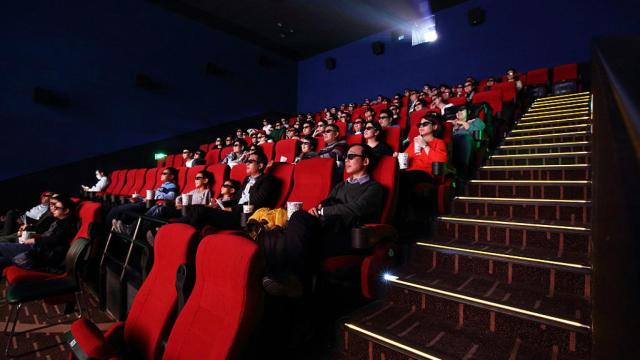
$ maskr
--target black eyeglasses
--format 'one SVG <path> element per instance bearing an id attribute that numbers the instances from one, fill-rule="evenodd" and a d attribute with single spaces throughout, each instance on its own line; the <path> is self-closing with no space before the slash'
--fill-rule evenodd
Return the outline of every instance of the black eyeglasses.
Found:
<path id="1" fill-rule="evenodd" d="M 59 206 L 49 206 L 54 210 L 61 210 L 65 209 L 65 207 Z"/>
<path id="2" fill-rule="evenodd" d="M 191 152 L 189 151 L 183 151 L 183 154 L 188 154 Z"/>
<path id="3" fill-rule="evenodd" d="M 162 172 L 161 175 L 168 175 L 171 173 L 169 172 Z"/>
<path id="4" fill-rule="evenodd" d="M 324 130 L 324 134 L 329 134 L 334 132 L 334 130 L 330 129 L 326 129 L 328 130 Z"/>
<path id="5" fill-rule="evenodd" d="M 380 119 L 389 119 L 389 116 L 385 116 L 387 115 L 383 116 L 380 116 Z"/>
<path id="6" fill-rule="evenodd" d="M 367 126 L 366 128 L 365 126 L 365 130 L 375 130 L 375 127 L 371 126 Z"/>
<path id="7" fill-rule="evenodd" d="M 303 128 L 309 128 L 312 127 L 308 125 L 304 125 Z"/>
<path id="8" fill-rule="evenodd" d="M 360 158 L 364 158 L 365 156 L 363 155 L 351 153 L 350 153 L 346 155 L 346 157 L 348 160 L 352 160 L 358 157 Z"/>
<path id="9" fill-rule="evenodd" d="M 205 178 L 202 176 L 197 176 L 196 175 L 195 180 L 201 180 Z"/>
<path id="10" fill-rule="evenodd" d="M 250 164 L 257 163 L 258 161 L 254 159 L 248 159 L 243 162 L 246 164 Z"/>
<path id="11" fill-rule="evenodd" d="M 237 143 L 232 145 L 235 147 L 238 146 L 241 146 L 241 144 Z"/>
<path id="12" fill-rule="evenodd" d="M 417 126 L 418 128 L 423 127 L 430 126 L 428 125 L 433 125 L 433 123 L 431 122 L 420 122 Z"/>
<path id="13" fill-rule="evenodd" d="M 355 124 L 353 125 L 358 124 L 363 124 L 363 122 L 361 121 L 357 121 L 353 123 Z"/>
<path id="14" fill-rule="evenodd" d="M 229 184 L 224 184 L 220 187 L 227 188 L 233 188 L 233 185 Z"/>
<path id="15" fill-rule="evenodd" d="M 301 141 L 301 145 L 311 145 L 311 143 L 307 141 L 303 141 L 302 143 Z"/>

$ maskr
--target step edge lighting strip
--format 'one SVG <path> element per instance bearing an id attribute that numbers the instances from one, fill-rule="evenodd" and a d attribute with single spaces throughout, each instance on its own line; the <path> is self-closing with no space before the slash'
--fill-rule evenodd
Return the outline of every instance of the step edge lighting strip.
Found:
<path id="1" fill-rule="evenodd" d="M 588 185 L 592 183 L 590 180 L 470 180 L 470 183 L 490 183 L 509 184 L 513 183 L 520 184 L 528 184 L 532 183 L 537 184 L 581 184 Z"/>
<path id="2" fill-rule="evenodd" d="M 469 301 L 469 302 L 481 304 L 490 306 L 526 315 L 572 326 L 587 330 L 591 330 L 591 326 L 574 321 L 556 317 L 519 308 L 484 300 L 460 294 L 426 286 L 398 279 L 391 278 L 387 281 L 436 293 Z"/>
<path id="3" fill-rule="evenodd" d="M 527 111 L 527 112 L 538 111 L 549 109 L 554 109 L 572 107 L 578 108 L 583 107 L 589 107 L 589 101 L 590 100 L 586 99 L 585 100 L 577 101 L 573 104 L 560 105 L 542 106 L 536 106 L 532 105 Z"/>
<path id="4" fill-rule="evenodd" d="M 577 112 L 562 114 L 558 114 L 546 115 L 536 116 L 538 115 L 528 116 L 526 115 L 521 118 L 521 120 L 534 119 L 538 119 L 554 117 L 562 116 L 577 115 L 587 114 L 590 112 L 587 110 L 583 111 Z"/>
<path id="5" fill-rule="evenodd" d="M 548 143 L 532 144 L 510 145 L 503 145 L 499 147 L 499 150 L 505 149 L 524 148 L 542 147 L 553 146 L 558 146 L 581 145 L 587 145 L 591 144 L 587 141 L 579 141 L 577 142 L 566 142 Z"/>
<path id="6" fill-rule="evenodd" d="M 513 198 L 491 197 L 484 197 L 462 196 L 458 196 L 453 199 L 466 200 L 491 201 L 511 201 L 534 202 L 540 202 L 542 203 L 549 202 L 547 203 L 554 202 L 578 204 L 589 204 L 592 202 L 588 200 L 578 200 L 556 199 L 543 199 L 521 198 Z"/>
<path id="7" fill-rule="evenodd" d="M 430 360 L 441 360 L 441 358 L 436 357 L 419 350 L 403 344 L 396 341 L 375 333 L 359 327 L 350 323 L 345 323 L 345 326 L 351 329 L 367 335 L 371 337 L 381 341 L 392 345 L 405 350 L 409 352 Z"/>
<path id="8" fill-rule="evenodd" d="M 590 228 L 580 227 L 542 224 L 530 223 L 517 222 L 494 220 L 473 219 L 469 218 L 462 218 L 443 216 L 441 216 L 437 219 L 447 221 L 456 221 L 489 224 L 510 225 L 514 225 L 545 228 L 552 229 L 568 230 L 583 231 L 590 231 Z"/>
<path id="9" fill-rule="evenodd" d="M 592 153 L 588 151 L 580 151 L 578 152 L 555 152 L 545 153 L 523 154 L 499 155 L 494 155 L 490 156 L 490 159 L 516 158 L 527 158 L 532 157 L 530 158 L 541 157 L 552 157 L 560 155 L 588 155 Z"/>
<path id="10" fill-rule="evenodd" d="M 554 99 L 570 97 L 583 96 L 588 95 L 591 93 L 589 91 L 585 91 L 583 92 L 579 92 L 567 94 L 557 95 L 553 95 L 536 99 L 536 101 L 542 101 Z"/>
<path id="11" fill-rule="evenodd" d="M 576 128 L 583 127 L 587 127 L 590 125 L 586 123 L 584 124 L 563 125 L 561 126 L 543 127 L 539 128 L 519 129 L 515 129 L 510 132 L 519 132 L 538 131 L 542 131 L 560 129 Z"/>
<path id="12" fill-rule="evenodd" d="M 546 103 L 533 103 L 530 107 L 529 109 L 536 108 L 542 108 L 556 105 L 561 104 L 570 104 L 568 105 L 580 104 L 580 105 L 585 102 L 589 103 L 588 102 L 592 99 L 589 97 L 581 97 L 583 98 L 565 99 L 559 99 L 555 101 L 551 101 Z"/>
<path id="13" fill-rule="evenodd" d="M 527 112 L 524 116 L 532 115 L 537 116 L 537 115 L 552 114 L 556 114 L 570 112 L 577 112 L 588 111 L 590 107 L 588 106 L 584 106 L 584 107 L 576 109 L 565 109 L 561 110 L 541 111 L 535 111 L 532 113 L 528 111 Z"/>
<path id="14" fill-rule="evenodd" d="M 519 136 L 509 137 L 505 137 L 505 140 L 515 140 L 532 138 L 549 137 L 561 136 L 576 135 L 589 135 L 587 131 L 574 131 L 576 132 L 557 133 L 549 134 L 531 135 Z"/>
<path id="15" fill-rule="evenodd" d="M 541 121 L 523 122 L 519 122 L 518 121 L 517 126 L 524 125 L 543 124 L 554 123 L 571 121 L 586 120 L 590 119 L 590 117 L 586 116 L 582 116 L 584 117 L 571 118 L 565 119 L 547 120 Z"/>
<path id="16" fill-rule="evenodd" d="M 561 266 L 574 268 L 591 270 L 591 266 L 587 266 L 579 264 L 562 262 L 555 261 L 521 256 L 517 256 L 508 254 L 498 253 L 483 251 L 471 249 L 455 247 L 448 246 L 432 243 L 417 242 L 416 244 L 420 246 L 440 248 L 445 249 L 452 250 L 469 253 L 487 255 L 506 258 L 519 260 L 523 260 L 531 262 L 537 262 L 541 263 Z"/>
<path id="17" fill-rule="evenodd" d="M 480 167 L 480 169 L 503 169 L 507 170 L 512 169 L 527 169 L 532 168 L 536 169 L 545 168 L 570 168 L 589 167 L 591 164 L 566 164 L 562 165 L 489 165 Z"/>

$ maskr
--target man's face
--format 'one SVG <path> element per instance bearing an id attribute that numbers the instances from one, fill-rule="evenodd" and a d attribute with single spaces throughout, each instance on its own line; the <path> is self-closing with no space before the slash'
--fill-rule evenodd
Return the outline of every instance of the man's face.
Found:
<path id="1" fill-rule="evenodd" d="M 349 149 L 345 158 L 345 169 L 346 173 L 350 176 L 357 173 L 361 172 L 365 169 L 368 164 L 368 160 L 362 157 L 363 150 L 363 146 L 354 146 Z"/>
<path id="2" fill-rule="evenodd" d="M 324 141 L 327 143 L 332 143 L 336 141 L 338 136 L 337 132 L 336 131 L 333 126 L 327 127 L 326 126 L 323 132 Z"/>
<path id="3" fill-rule="evenodd" d="M 183 159 L 187 159 L 191 157 L 191 152 L 188 150 L 183 150 L 182 155 Z"/>
<path id="4" fill-rule="evenodd" d="M 356 120 L 355 122 L 354 120 L 353 127 L 354 131 L 356 131 L 361 132 L 363 127 L 363 121 L 361 120 Z"/>
<path id="5" fill-rule="evenodd" d="M 258 156 L 254 154 L 251 154 L 245 162 L 246 166 L 246 172 L 248 176 L 256 176 L 256 175 L 260 174 L 260 170 L 263 165 L 259 164 L 257 158 L 258 160 Z"/>
<path id="6" fill-rule="evenodd" d="M 307 123 L 303 125 L 302 130 L 303 135 L 311 135 L 313 130 L 311 125 Z"/>
<path id="7" fill-rule="evenodd" d="M 225 145 L 227 146 L 231 146 L 233 142 L 233 139 L 231 137 L 227 137 L 225 140 Z"/>
<path id="8" fill-rule="evenodd" d="M 389 126 L 390 124 L 390 119 L 389 115 L 385 114 L 381 114 L 379 119 L 379 123 L 382 128 L 385 128 Z"/>
<path id="9" fill-rule="evenodd" d="M 473 88 L 473 87 L 472 83 L 468 82 L 467 81 L 464 85 L 464 92 L 467 94 L 472 92 Z"/>
<path id="10" fill-rule="evenodd" d="M 422 108 L 422 103 L 419 102 L 415 104 L 414 109 L 417 110 L 421 110 Z"/>
<path id="11" fill-rule="evenodd" d="M 69 213 L 69 209 L 63 207 L 61 203 L 57 201 L 51 201 L 49 206 L 51 212 L 55 218 L 62 218 L 66 217 Z"/>

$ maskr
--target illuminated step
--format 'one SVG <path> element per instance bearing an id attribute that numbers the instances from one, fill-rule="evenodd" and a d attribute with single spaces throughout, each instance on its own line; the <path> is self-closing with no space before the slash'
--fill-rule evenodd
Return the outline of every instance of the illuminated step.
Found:
<path id="1" fill-rule="evenodd" d="M 543 138 L 555 137 L 574 136 L 590 135 L 589 132 L 585 131 L 577 131 L 573 132 L 556 133 L 548 134 L 531 135 L 517 136 L 509 136 L 505 137 L 506 142 L 507 141 L 520 140 L 528 139 Z"/>
<path id="2" fill-rule="evenodd" d="M 383 334 L 375 331 L 367 330 L 364 325 L 346 322 L 344 326 L 355 332 L 367 339 L 394 350 L 403 353 L 411 358 L 415 358 L 431 360 L 440 360 L 445 358 L 437 356 L 432 353 L 428 353 L 423 350 L 413 347 L 402 342 L 402 340 L 395 336 Z"/>
<path id="3" fill-rule="evenodd" d="M 500 261 L 516 263 L 531 266 L 546 268 L 550 268 L 567 271 L 585 273 L 591 273 L 591 266 L 582 263 L 554 260 L 552 255 L 547 258 L 542 258 L 527 256 L 513 252 L 520 250 L 509 247 L 498 247 L 491 244 L 481 243 L 465 244 L 463 245 L 455 241 L 456 246 L 451 246 L 451 244 L 447 244 L 427 242 L 417 242 L 416 245 L 435 251 L 450 254 L 456 254 Z M 532 249 L 526 249 L 519 252 L 530 253 Z"/>
<path id="4" fill-rule="evenodd" d="M 517 198 L 488 197 L 459 196 L 453 199 L 468 202 L 480 202 L 498 204 L 521 205 L 543 205 L 558 206 L 562 205 L 575 206 L 591 206 L 591 201 L 583 200 L 548 199 Z"/>
<path id="5" fill-rule="evenodd" d="M 499 147 L 499 150 L 520 149 L 532 148 L 555 147 L 579 146 L 586 146 L 591 144 L 587 141 L 572 141 L 570 142 L 566 142 L 546 143 L 532 144 L 510 145 L 503 145 Z"/>
<path id="6" fill-rule="evenodd" d="M 500 155 L 492 155 L 489 159 L 525 159 L 546 158 L 564 157 L 575 156 L 582 156 L 591 154 L 589 151 L 576 151 L 574 152 L 554 152 L 544 153 L 522 154 Z"/>
<path id="7" fill-rule="evenodd" d="M 574 186 L 578 186 L 591 185 L 592 181 L 588 180 L 470 180 L 469 183 L 481 184 L 510 185 L 547 185 Z"/>
<path id="8" fill-rule="evenodd" d="M 492 301 L 482 298 L 465 294 L 457 291 L 444 290 L 439 283 L 437 286 L 418 283 L 418 282 L 412 279 L 405 279 L 388 273 L 384 278 L 388 282 L 402 288 L 455 301 L 461 303 L 525 319 L 543 323 L 548 325 L 583 333 L 588 332 L 592 329 L 589 324 L 565 318 L 554 316 L 533 310 L 504 304 L 500 302 Z"/>
<path id="9" fill-rule="evenodd" d="M 541 102 L 565 98 L 569 98 L 585 96 L 589 96 L 591 92 L 578 92 L 580 93 L 575 93 L 559 95 L 553 95 L 541 98 L 536 99 L 535 102 Z"/>
<path id="10" fill-rule="evenodd" d="M 523 118 L 531 116 L 534 116 L 550 114 L 555 114 L 562 115 L 567 113 L 578 112 L 582 112 L 589 111 L 589 107 L 587 106 L 583 106 L 578 108 L 573 109 L 553 110 L 547 111 L 547 109 L 543 109 L 534 111 L 528 111 L 523 117 Z"/>
<path id="11" fill-rule="evenodd" d="M 510 132 L 512 133 L 533 132 L 545 131 L 552 130 L 569 129 L 573 129 L 586 128 L 590 126 L 590 124 L 574 124 L 576 125 L 571 125 L 555 126 L 538 128 L 520 129 L 515 129 Z"/>
<path id="12" fill-rule="evenodd" d="M 574 121 L 588 120 L 590 118 L 587 116 L 581 116 L 583 117 L 579 117 L 563 119 L 545 120 L 541 121 L 519 122 L 517 124 L 517 128 L 520 128 L 522 126 L 538 125 L 551 124 Z"/>
<path id="13" fill-rule="evenodd" d="M 475 218 L 448 216 L 439 216 L 438 220 L 446 222 L 462 224 L 468 224 L 485 225 L 505 227 L 543 231 L 565 231 L 585 234 L 589 234 L 590 228 L 579 226 L 574 226 L 538 223 L 533 223 L 521 221 L 499 220 Z"/>
<path id="14" fill-rule="evenodd" d="M 554 106 L 556 106 L 560 104 L 571 105 L 579 105 L 585 103 L 589 104 L 590 100 L 590 97 L 587 97 L 583 98 L 563 100 L 562 99 L 547 103 L 548 104 L 542 103 L 539 104 L 533 103 L 529 109 L 537 109 L 549 107 Z"/>
<path id="15" fill-rule="evenodd" d="M 533 115 L 531 116 L 525 115 L 521 118 L 521 122 L 526 122 L 526 120 L 535 119 L 544 119 L 562 116 L 571 116 L 584 115 L 588 115 L 590 111 L 587 110 L 583 111 L 578 111 L 559 114 L 539 115 Z"/>
<path id="16" fill-rule="evenodd" d="M 527 112 L 528 113 L 540 111 L 553 110 L 562 109 L 569 110 L 565 108 L 571 108 L 575 110 L 578 109 L 588 109 L 589 107 L 589 100 L 584 100 L 574 104 L 554 105 L 546 106 L 530 107 Z"/>

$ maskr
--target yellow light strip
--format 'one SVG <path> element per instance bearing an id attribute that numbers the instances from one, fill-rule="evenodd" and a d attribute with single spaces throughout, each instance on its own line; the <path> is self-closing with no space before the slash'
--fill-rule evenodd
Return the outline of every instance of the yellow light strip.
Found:
<path id="1" fill-rule="evenodd" d="M 590 118 L 587 116 L 583 116 L 585 117 L 580 117 L 564 119 L 549 120 L 539 121 L 526 122 L 522 123 L 518 123 L 518 127 L 525 125 L 532 125 L 545 124 L 563 122 L 573 121 L 582 120 L 587 120 Z"/>
<path id="2" fill-rule="evenodd" d="M 569 94 L 557 95 L 548 96 L 548 97 L 539 98 L 535 101 L 541 101 L 557 99 L 562 98 L 572 97 L 589 95 L 590 94 L 588 91 L 586 92 L 573 93 Z"/>
<path id="3" fill-rule="evenodd" d="M 525 170 L 531 168 L 570 168 L 587 167 L 591 166 L 588 164 L 563 164 L 559 165 L 497 165 L 483 166 L 479 169 L 506 169 L 504 170 L 513 169 L 523 169 Z"/>
<path id="4" fill-rule="evenodd" d="M 588 101 L 590 100 L 590 96 L 575 96 L 577 97 L 566 98 L 556 99 L 552 99 L 544 101 L 537 101 L 532 104 L 532 105 L 541 106 L 545 106 L 554 105 L 559 103 L 568 102 Z"/>
<path id="5" fill-rule="evenodd" d="M 587 141 L 581 141 L 577 142 L 568 142 L 546 143 L 534 144 L 512 145 L 503 145 L 498 149 L 505 149 L 526 148 L 542 147 L 553 146 L 557 146 L 580 145 L 587 145 L 590 143 Z"/>
<path id="6" fill-rule="evenodd" d="M 567 185 L 571 184 L 586 185 L 591 184 L 591 180 L 470 180 L 471 183 L 486 183 L 511 184 L 513 183 L 518 184 L 567 184 Z"/>
<path id="7" fill-rule="evenodd" d="M 351 329 L 364 334 L 381 341 L 387 343 L 424 358 L 431 360 L 441 360 L 441 358 L 436 357 L 419 350 L 403 344 L 383 336 L 379 335 L 367 330 L 361 328 L 355 325 L 349 323 L 345 323 L 345 326 Z"/>
<path id="8" fill-rule="evenodd" d="M 440 220 L 468 222 L 486 224 L 511 225 L 525 226 L 530 227 L 536 227 L 550 229 L 572 230 L 577 231 L 590 231 L 590 228 L 569 226 L 556 225 L 538 224 L 530 223 L 516 222 L 493 220 L 474 219 L 466 218 L 450 217 L 442 216 L 437 218 Z"/>
<path id="9" fill-rule="evenodd" d="M 554 199 L 541 199 L 519 198 L 502 198 L 498 197 L 494 198 L 490 197 L 473 197 L 459 196 L 454 199 L 465 200 L 490 201 L 520 202 L 529 202 L 552 203 L 556 203 L 579 204 L 588 204 L 592 201 L 582 200 L 576 200 Z"/>
<path id="10" fill-rule="evenodd" d="M 584 98 L 562 100 L 562 99 L 550 102 L 546 104 L 544 103 L 538 103 L 540 104 L 533 103 L 530 107 L 530 109 L 538 108 L 542 108 L 556 105 L 560 104 L 564 104 L 575 105 L 590 101 L 590 97 L 586 97 Z"/>
<path id="11" fill-rule="evenodd" d="M 541 116 L 528 116 L 526 115 L 521 118 L 521 120 L 534 119 L 540 119 L 553 117 L 564 116 L 580 115 L 584 115 L 588 114 L 588 111 L 581 111 L 583 112 L 578 112 L 562 114 L 543 115 Z"/>
<path id="12" fill-rule="evenodd" d="M 589 107 L 589 102 L 587 99 L 586 101 L 576 104 L 571 104 L 554 106 L 540 107 L 534 108 L 533 104 L 527 112 L 538 111 L 543 110 L 554 109 L 572 107 L 578 108 L 583 107 Z"/>
<path id="13" fill-rule="evenodd" d="M 505 258 L 510 259 L 527 261 L 560 266 L 575 268 L 580 269 L 591 269 L 591 267 L 579 264 L 570 263 L 554 261 L 542 259 L 519 256 L 512 255 L 500 253 L 489 252 L 483 251 L 464 248 L 455 247 L 447 246 L 431 243 L 416 242 L 416 244 L 420 246 L 427 246 L 444 249 L 476 254 L 493 256 Z"/>
<path id="14" fill-rule="evenodd" d="M 519 132 L 538 131 L 552 130 L 559 129 L 567 129 L 574 128 L 587 127 L 590 125 L 588 124 L 575 124 L 573 125 L 554 126 L 550 127 L 535 128 L 523 129 L 515 129 L 511 131 L 514 132 Z"/>
<path id="15" fill-rule="evenodd" d="M 584 111 L 588 111 L 590 107 L 586 106 L 581 108 L 575 109 L 554 110 L 550 111 L 536 111 L 532 113 L 528 111 L 525 115 L 525 117 L 529 115 L 533 115 L 554 114 L 560 114 L 568 112 Z"/>
<path id="16" fill-rule="evenodd" d="M 544 153 L 524 154 L 502 155 L 493 155 L 489 158 L 491 159 L 514 158 L 524 158 L 547 157 L 551 157 L 559 155 L 586 155 L 591 153 L 587 151 L 580 151 L 578 152 L 558 152 Z"/>
<path id="17" fill-rule="evenodd" d="M 576 131 L 578 132 L 573 132 L 557 133 L 549 134 L 531 135 L 510 137 L 506 137 L 505 140 L 516 140 L 525 139 L 538 138 L 553 137 L 557 137 L 573 135 L 587 135 L 589 134 L 585 131 Z"/>
<path id="18" fill-rule="evenodd" d="M 568 320 L 531 311 L 485 300 L 472 297 L 460 294 L 426 286 L 402 280 L 396 279 L 389 281 L 408 286 L 455 298 L 464 300 L 475 303 L 498 308 L 521 314 L 543 319 L 568 325 L 588 330 L 592 328 L 588 325 L 574 321 Z"/>

